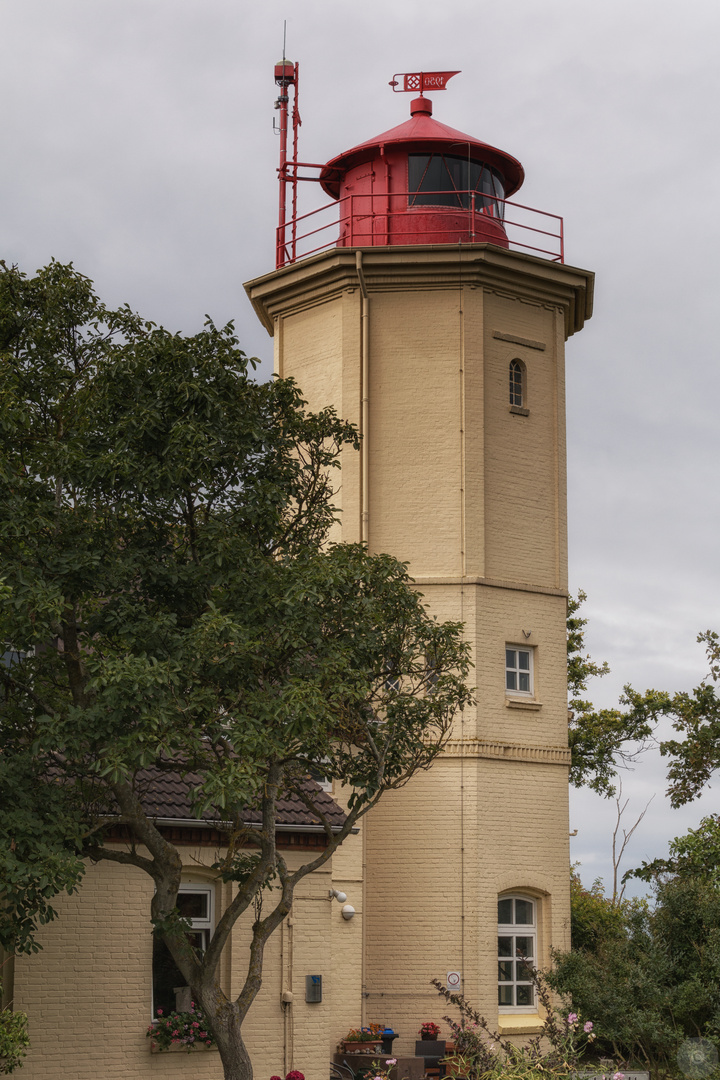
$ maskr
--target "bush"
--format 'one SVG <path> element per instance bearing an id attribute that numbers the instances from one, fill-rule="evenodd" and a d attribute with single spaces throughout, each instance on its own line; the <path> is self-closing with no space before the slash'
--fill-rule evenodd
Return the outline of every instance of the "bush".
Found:
<path id="1" fill-rule="evenodd" d="M 501 1037 L 463 997 L 452 993 L 434 979 L 433 984 L 441 995 L 460 1011 L 460 1021 L 448 1016 L 443 1017 L 450 1027 L 456 1048 L 455 1054 L 446 1064 L 447 1077 L 474 1080 L 546 1080 L 550 1077 L 573 1077 L 578 1072 L 583 1054 L 596 1038 L 593 1021 L 581 1022 L 579 1014 L 570 1012 L 565 1016 L 553 1006 L 546 978 L 540 973 L 529 968 L 542 1011 L 546 1014 L 542 1031 L 521 1048 Z M 622 1080 L 623 1074 L 616 1072 L 613 1080 Z"/>
<path id="2" fill-rule="evenodd" d="M 599 1030 L 597 1049 L 648 1070 L 654 1078 L 677 1075 L 678 1054 L 689 1040 L 703 1039 L 720 1048 L 720 1016 L 716 990 L 720 981 L 720 890 L 709 881 L 675 878 L 657 884 L 655 908 L 640 900 L 614 905 L 597 889 L 584 897 L 580 912 L 581 936 L 574 933 L 578 907 L 573 893 L 573 951 L 554 955 L 555 970 L 547 975 L 550 986 L 571 999 L 575 1010 L 591 1011 Z M 587 911 L 604 907 L 609 917 L 592 920 L 596 934 L 587 934 Z M 577 939 L 584 941 L 582 947 L 574 947 Z"/>

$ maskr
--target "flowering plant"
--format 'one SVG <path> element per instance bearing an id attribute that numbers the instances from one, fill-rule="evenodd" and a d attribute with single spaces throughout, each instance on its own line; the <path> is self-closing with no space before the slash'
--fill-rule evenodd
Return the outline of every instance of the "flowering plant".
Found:
<path id="1" fill-rule="evenodd" d="M 443 1017 L 450 1027 L 456 1051 L 445 1064 L 447 1077 L 468 1080 L 545 1080 L 549 1077 L 566 1080 L 577 1075 L 583 1053 L 596 1037 L 591 1020 L 582 1022 L 578 1013 L 570 1012 L 564 1018 L 554 1007 L 544 975 L 528 967 L 537 997 L 545 1018 L 540 1034 L 520 1048 L 492 1030 L 486 1020 L 470 1006 L 463 996 L 453 994 L 435 979 L 432 983 L 448 1003 L 459 1009 L 460 1022 L 448 1016 Z M 607 1080 L 624 1080 L 624 1075 L 613 1068 L 606 1072 Z"/>
<path id="2" fill-rule="evenodd" d="M 152 1038 L 152 1048 L 162 1051 L 168 1050 L 173 1045 L 184 1046 L 189 1053 L 198 1043 L 207 1046 L 214 1045 L 214 1039 L 200 1010 L 195 1008 L 194 1002 L 191 1002 L 189 1012 L 171 1012 L 165 1016 L 162 1009 L 157 1009 L 157 1019 L 149 1025 L 145 1036 Z"/>
<path id="3" fill-rule="evenodd" d="M 435 1023 L 431 1021 L 423 1022 L 419 1031 L 420 1036 L 435 1040 L 440 1032 L 440 1027 Z"/>
<path id="4" fill-rule="evenodd" d="M 298 1070 L 290 1070 L 286 1075 L 285 1080 L 305 1080 L 304 1074 Z"/>
<path id="5" fill-rule="evenodd" d="M 372 1062 L 370 1071 L 366 1075 L 366 1080 L 389 1080 L 389 1071 L 397 1062 L 397 1058 L 388 1058 L 383 1062 L 377 1060 Z"/>
<path id="6" fill-rule="evenodd" d="M 348 1042 L 360 1042 L 364 1043 L 381 1041 L 382 1035 L 385 1025 L 377 1023 L 372 1023 L 365 1027 L 358 1029 L 351 1029 L 343 1041 Z"/>

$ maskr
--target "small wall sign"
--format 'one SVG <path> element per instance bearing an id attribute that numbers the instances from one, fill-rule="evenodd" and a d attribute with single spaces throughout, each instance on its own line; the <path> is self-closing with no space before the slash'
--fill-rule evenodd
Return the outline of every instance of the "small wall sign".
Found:
<path id="1" fill-rule="evenodd" d="M 458 971 L 449 971 L 446 975 L 446 986 L 448 990 L 455 991 L 459 990 L 461 986 L 461 973 Z"/>

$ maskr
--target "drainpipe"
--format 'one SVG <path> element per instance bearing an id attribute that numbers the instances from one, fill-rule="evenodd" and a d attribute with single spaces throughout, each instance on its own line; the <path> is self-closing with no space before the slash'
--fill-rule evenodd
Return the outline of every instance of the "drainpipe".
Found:
<path id="1" fill-rule="evenodd" d="M 369 544 L 369 437 L 368 423 L 369 411 L 369 299 L 362 264 L 362 252 L 358 250 L 355 254 L 356 260 L 356 269 L 362 294 L 361 319 L 361 427 L 362 440 L 361 447 L 361 506 L 360 539 L 363 544 Z"/>

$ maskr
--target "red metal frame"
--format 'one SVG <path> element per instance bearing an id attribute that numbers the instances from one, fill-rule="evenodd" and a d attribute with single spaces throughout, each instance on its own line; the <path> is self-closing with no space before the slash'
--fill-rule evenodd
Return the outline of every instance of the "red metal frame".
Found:
<path id="1" fill-rule="evenodd" d="M 278 269 L 295 261 L 334 247 L 364 247 L 419 243 L 445 243 L 446 228 L 443 209 L 423 206 L 423 225 L 415 232 L 406 230 L 402 238 L 393 240 L 391 233 L 391 219 L 402 216 L 404 221 L 412 220 L 413 210 L 393 211 L 389 209 L 388 192 L 376 190 L 370 198 L 372 203 L 371 213 L 367 213 L 368 195 L 348 195 L 279 225 L 277 235 Z M 510 249 L 522 251 L 560 263 L 564 263 L 564 225 L 562 217 L 515 202 L 498 198 L 492 200 L 504 206 L 504 226 Z M 452 209 L 453 216 L 463 213 L 467 215 L 467 243 L 486 242 L 475 238 L 481 230 L 480 215 L 494 217 L 475 205 L 476 191 L 456 192 L 459 197 L 467 194 L 471 209 L 464 211 Z M 437 211 L 436 239 L 428 232 L 427 213 Z M 330 230 L 334 235 L 320 243 L 315 243 L 313 239 Z M 391 195 L 408 197 L 417 193 L 393 191 Z M 354 214 L 355 203 L 362 201 L 363 213 Z M 292 241 L 288 244 L 285 230 L 290 228 Z M 446 198 L 448 192 L 437 193 Z"/>

